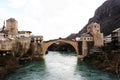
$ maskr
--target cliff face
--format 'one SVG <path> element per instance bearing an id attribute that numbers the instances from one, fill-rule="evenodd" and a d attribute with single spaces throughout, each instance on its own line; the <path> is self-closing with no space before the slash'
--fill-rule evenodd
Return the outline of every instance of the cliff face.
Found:
<path id="1" fill-rule="evenodd" d="M 0 56 L 0 80 L 4 80 L 5 76 L 9 74 L 10 73 L 14 72 L 15 71 L 22 66 L 19 65 L 19 64 L 18 60 L 14 57 L 10 56 Z"/>
<path id="2" fill-rule="evenodd" d="M 70 38 L 68 39 L 73 38 L 74 38 L 80 35 L 85 32 L 86 32 L 87 26 L 88 25 L 92 22 L 96 22 L 100 24 L 101 26 L 101 32 L 105 33 L 104 34 L 104 35 L 108 35 L 115 29 L 120 27 L 120 0 L 109 0 L 105 1 L 99 8 L 97 8 L 93 17 L 89 19 L 89 20 L 85 27 L 80 31 L 75 35 L 77 36 L 67 36 Z"/>

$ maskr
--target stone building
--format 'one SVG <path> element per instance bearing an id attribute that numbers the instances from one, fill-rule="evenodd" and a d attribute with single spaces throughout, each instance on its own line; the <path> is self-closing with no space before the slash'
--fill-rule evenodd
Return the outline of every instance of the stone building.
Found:
<path id="1" fill-rule="evenodd" d="M 35 58 L 39 58 L 42 54 L 42 46 L 43 40 L 43 36 L 31 36 L 31 48 L 30 46 L 31 51 L 30 52 L 32 53 L 32 57 Z"/>
<path id="2" fill-rule="evenodd" d="M 81 35 L 78 39 L 79 43 L 81 42 L 80 46 L 81 44 L 82 46 L 80 47 L 82 47 L 80 51 L 80 53 L 81 51 L 83 55 L 86 56 L 89 50 L 88 45 L 88 44 L 92 44 L 93 46 L 93 36 L 92 35 L 88 33 L 85 33 Z"/>
<path id="3" fill-rule="evenodd" d="M 0 32 L 0 55 L 4 55 L 9 54 L 10 55 L 14 55 L 14 53 L 13 48 L 14 50 L 13 46 L 15 43 L 15 39 L 10 37 L 12 35 L 10 34 L 9 33 L 6 26 L 5 25 L 5 21 L 4 24 Z"/>
<path id="4" fill-rule="evenodd" d="M 94 23 L 90 23 L 92 24 L 88 25 L 87 29 L 87 33 L 89 33 L 93 36 L 94 46 L 99 47 L 103 46 L 104 44 L 103 32 L 102 34 L 100 31 L 100 24 Z"/>
<path id="5" fill-rule="evenodd" d="M 105 36 L 104 41 L 104 45 L 107 46 L 111 46 L 112 38 L 111 34 L 107 36 Z"/>
<path id="6" fill-rule="evenodd" d="M 13 18 L 8 18 L 10 19 L 6 20 L 6 24 L 5 26 L 5 21 L 3 27 L 0 32 L 0 55 L 4 53 L 8 54 L 6 53 L 11 52 L 12 52 L 12 55 L 15 56 L 22 56 L 26 53 L 27 53 L 28 50 L 30 46 L 31 40 L 30 35 L 31 31 L 19 31 L 18 33 L 18 22 Z"/>
<path id="7" fill-rule="evenodd" d="M 6 30 L 8 33 L 10 38 L 11 37 L 16 37 L 16 36 L 18 33 L 18 22 L 13 18 L 8 18 L 10 19 L 6 20 Z"/>
<path id="8" fill-rule="evenodd" d="M 0 31 L 0 38 L 7 37 L 8 36 L 6 32 L 4 31 Z"/>
<path id="9" fill-rule="evenodd" d="M 17 37 L 28 37 L 29 38 L 30 37 L 32 32 L 30 31 L 18 31 L 18 33 Z"/>
<path id="10" fill-rule="evenodd" d="M 103 33 L 100 32 L 100 25 L 96 23 L 90 23 L 92 24 L 88 25 L 87 30 L 87 32 L 83 34 L 79 37 L 76 38 L 76 39 L 80 44 L 82 49 L 80 49 L 81 51 L 79 52 L 83 52 L 82 53 L 85 57 L 89 52 L 90 54 L 90 50 L 95 50 L 93 51 L 98 50 L 94 48 L 99 47 L 100 47 L 104 46 L 104 42 Z"/>
<path id="11" fill-rule="evenodd" d="M 31 39 L 32 42 L 37 43 L 42 43 L 43 41 L 43 36 L 32 36 Z"/>
<path id="12" fill-rule="evenodd" d="M 115 30 L 111 33 L 111 36 L 112 42 L 111 42 L 115 49 L 119 49 L 120 47 L 120 28 L 119 28 Z"/>
<path id="13" fill-rule="evenodd" d="M 11 40 L 6 38 L 2 38 L 1 40 L 0 38 L 0 50 L 11 50 L 12 49 L 12 45 L 11 47 L 12 44 L 12 41 Z"/>
<path id="14" fill-rule="evenodd" d="M 15 42 L 15 41 L 9 38 L 0 37 L 0 55 L 6 55 L 7 54 L 14 55 L 13 50 L 13 45 Z"/>

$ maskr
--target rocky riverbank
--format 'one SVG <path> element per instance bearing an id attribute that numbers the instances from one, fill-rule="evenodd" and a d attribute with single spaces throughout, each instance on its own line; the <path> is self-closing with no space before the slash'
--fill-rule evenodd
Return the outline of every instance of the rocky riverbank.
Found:
<path id="1" fill-rule="evenodd" d="M 84 61 L 93 65 L 99 69 L 105 71 L 115 74 L 118 78 L 119 80 L 120 78 L 120 53 L 108 52 L 110 53 L 101 52 L 103 53 L 95 53 L 90 55 L 86 57 L 85 57 Z"/>
<path id="2" fill-rule="evenodd" d="M 2 57 L 4 56 L 0 57 L 0 80 L 4 80 L 4 77 L 9 74 L 15 71 L 22 66 L 19 65 L 19 64 L 18 60 L 16 58 L 12 57 Z"/>

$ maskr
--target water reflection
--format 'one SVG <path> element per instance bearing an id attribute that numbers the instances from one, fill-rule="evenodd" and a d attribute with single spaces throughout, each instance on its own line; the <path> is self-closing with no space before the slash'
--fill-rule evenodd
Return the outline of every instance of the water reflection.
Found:
<path id="1" fill-rule="evenodd" d="M 76 56 L 73 57 L 67 54 L 61 53 L 63 54 L 59 53 L 58 55 L 58 52 L 49 52 L 49 53 L 46 57 L 46 62 L 47 70 L 49 74 L 48 78 L 51 80 L 75 80 L 74 77 L 73 72 L 74 74 L 74 68 L 76 64 L 76 58 L 77 60 Z"/>
<path id="2" fill-rule="evenodd" d="M 100 71 L 96 69 L 94 69 L 96 68 L 92 66 L 85 63 L 81 61 L 77 61 L 76 70 L 75 71 L 75 75 L 81 79 L 79 80 L 116 80 L 118 79 L 114 79 L 116 78 L 111 75 L 105 72 Z"/>
<path id="3" fill-rule="evenodd" d="M 33 61 L 25 64 L 24 67 L 21 68 L 14 73 L 9 75 L 6 79 L 7 80 L 42 80 L 42 77 L 45 75 L 46 71 L 46 67 L 45 60 L 41 60 L 39 61 Z"/>
<path id="4" fill-rule="evenodd" d="M 83 62 L 77 60 L 77 57 L 75 53 L 62 53 L 61 55 L 61 52 L 48 52 L 47 56 L 46 54 L 46 58 L 45 60 L 35 61 L 30 62 L 26 64 L 25 65 L 24 67 L 16 71 L 15 73 L 8 76 L 7 76 L 6 80 L 115 80 L 115 78 L 114 78 L 108 74 L 100 71 L 87 64 L 86 64 Z"/>

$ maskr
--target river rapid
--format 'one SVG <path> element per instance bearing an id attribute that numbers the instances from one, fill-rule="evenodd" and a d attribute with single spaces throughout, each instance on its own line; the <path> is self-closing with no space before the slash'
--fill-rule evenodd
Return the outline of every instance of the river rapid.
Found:
<path id="1" fill-rule="evenodd" d="M 100 71 L 91 66 L 87 64 L 82 61 L 78 61 L 77 58 L 77 57 L 76 53 L 72 52 L 74 53 L 68 52 L 57 52 L 49 51 L 45 58 L 45 60 L 32 61 L 27 63 L 21 68 L 16 71 L 16 72 L 9 75 L 4 79 L 7 80 L 117 80 L 114 76 L 105 72 Z"/>

